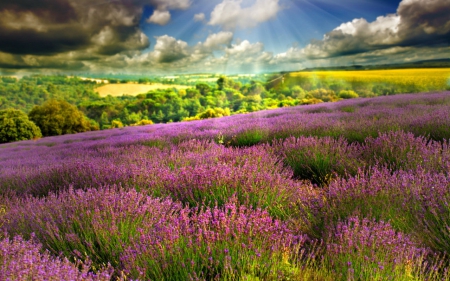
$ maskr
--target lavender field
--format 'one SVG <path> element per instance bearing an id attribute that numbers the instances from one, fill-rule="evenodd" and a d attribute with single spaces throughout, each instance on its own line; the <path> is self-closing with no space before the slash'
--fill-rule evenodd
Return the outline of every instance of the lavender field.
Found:
<path id="1" fill-rule="evenodd" d="M 207 120 L 124 128 L 45 138 L 0 145 L 0 280 L 450 280 L 450 143 L 450 92 L 389 96 L 285 108 Z"/>

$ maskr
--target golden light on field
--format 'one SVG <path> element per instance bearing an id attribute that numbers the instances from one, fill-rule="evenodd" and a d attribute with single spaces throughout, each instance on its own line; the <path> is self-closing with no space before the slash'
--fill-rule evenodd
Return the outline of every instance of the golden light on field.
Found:
<path id="1" fill-rule="evenodd" d="M 305 78 L 329 81 L 336 81 L 352 85 L 363 84 L 387 84 L 399 86 L 406 89 L 413 88 L 420 91 L 431 91 L 444 89 L 449 86 L 450 68 L 434 68 L 429 69 L 406 69 L 384 70 L 371 70 L 349 71 L 328 71 L 306 72 L 299 72 L 291 73 L 290 76 L 296 78 L 304 77 Z"/>
<path id="2" fill-rule="evenodd" d="M 157 83 L 149 85 L 127 83 L 129 84 L 109 84 L 96 88 L 95 90 L 101 97 L 105 97 L 109 95 L 114 96 L 119 96 L 126 95 L 135 96 L 139 94 L 147 93 L 147 92 L 160 89 L 163 90 L 176 88 L 177 89 L 183 89 L 190 88 L 187 86 L 177 85 L 173 85 L 161 84 Z"/>

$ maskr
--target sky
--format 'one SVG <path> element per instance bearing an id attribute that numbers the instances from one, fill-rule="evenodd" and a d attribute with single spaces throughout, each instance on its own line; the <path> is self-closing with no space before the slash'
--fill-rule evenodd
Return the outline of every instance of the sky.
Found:
<path id="1" fill-rule="evenodd" d="M 23 73 L 118 73 L 160 75 L 190 73 L 256 73 L 299 70 L 310 67 L 384 64 L 446 58 L 450 58 L 450 0 L 223 0 L 4 0 L 0 0 L 0 75 L 17 75 Z"/>

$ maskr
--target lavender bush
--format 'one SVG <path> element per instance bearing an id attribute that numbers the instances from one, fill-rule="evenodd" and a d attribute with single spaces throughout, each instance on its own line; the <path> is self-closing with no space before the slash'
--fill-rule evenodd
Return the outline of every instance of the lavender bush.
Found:
<path id="1" fill-rule="evenodd" d="M 335 228 L 331 229 L 328 237 L 324 265 L 333 270 L 340 280 L 416 280 L 416 278 L 420 280 L 428 279 L 430 277 L 436 277 L 434 271 L 439 265 L 435 265 L 430 269 L 424 263 L 429 250 L 421 247 L 415 243 L 407 236 L 395 231 L 388 223 L 382 221 L 378 222 L 367 219 L 361 219 L 357 217 L 350 217 L 347 221 L 338 223 Z"/>
<path id="2" fill-rule="evenodd" d="M 126 273 L 144 280 L 186 280 L 190 279 L 211 280 L 235 280 L 259 278 L 264 280 L 277 278 L 289 273 L 289 261 L 304 241 L 304 237 L 295 235 L 282 222 L 272 219 L 267 212 L 260 209 L 250 209 L 237 203 L 236 199 L 232 199 L 222 208 L 201 207 L 192 210 L 183 209 L 176 220 L 155 232 L 148 232 L 143 230 L 133 245 L 124 253 L 123 260 Z"/>
<path id="3" fill-rule="evenodd" d="M 112 274 L 112 268 L 99 269 L 96 274 L 92 274 L 89 263 L 72 263 L 65 259 L 61 259 L 53 257 L 47 252 L 42 252 L 42 246 L 33 242 L 24 240 L 21 236 L 17 236 L 12 239 L 4 238 L 0 240 L 0 280 L 62 280 L 81 280 L 85 281 L 104 280 L 102 281 L 111 280 Z"/>
<path id="4" fill-rule="evenodd" d="M 380 165 L 385 166 L 393 170 L 413 170 L 421 167 L 431 171 L 440 172 L 448 172 L 450 161 L 450 151 L 448 141 L 444 140 L 441 142 L 430 140 L 423 136 L 416 137 L 411 133 L 406 133 L 402 131 L 382 133 L 376 138 L 368 137 L 365 141 L 362 156 L 367 163 L 371 166 Z"/>
<path id="5" fill-rule="evenodd" d="M 56 255 L 63 254 L 66 258 L 87 259 L 92 260 L 94 266 L 98 267 L 109 263 L 116 267 L 120 267 L 120 256 L 125 248 L 135 236 L 139 235 L 138 229 L 144 227 L 151 228 L 161 220 L 168 220 L 181 206 L 169 200 L 154 199 L 132 190 L 127 191 L 110 188 L 103 188 L 84 191 L 71 189 L 58 195 L 50 194 L 47 198 L 41 199 L 32 198 L 20 199 L 13 203 L 5 217 L 7 221 L 4 225 L 5 230 L 11 235 L 21 234 L 28 238 L 34 235 L 43 245 L 47 249 Z"/>
<path id="6" fill-rule="evenodd" d="M 335 139 L 328 137 L 321 138 L 313 137 L 301 137 L 297 138 L 289 138 L 284 141 L 275 144 L 279 151 L 285 164 L 293 169 L 294 176 L 299 179 L 310 180 L 312 183 L 320 185 L 327 185 L 334 176 L 338 176 L 342 177 L 348 175 L 353 175 L 358 171 L 358 166 L 362 165 L 362 161 L 359 161 L 360 155 L 360 147 L 356 144 L 349 144 L 344 138 Z"/>

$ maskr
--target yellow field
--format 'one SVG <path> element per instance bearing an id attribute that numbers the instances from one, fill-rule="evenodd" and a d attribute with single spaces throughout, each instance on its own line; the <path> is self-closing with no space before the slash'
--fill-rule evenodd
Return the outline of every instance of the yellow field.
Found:
<path id="1" fill-rule="evenodd" d="M 298 72 L 289 74 L 293 78 L 304 78 L 315 79 L 325 81 L 340 81 L 351 84 L 389 84 L 407 88 L 415 88 L 422 91 L 443 90 L 450 87 L 450 68 L 438 68 L 434 69 L 408 69 L 386 70 L 372 70 L 350 71 L 329 71 L 307 72 Z"/>
<path id="2" fill-rule="evenodd" d="M 166 89 L 170 89 L 174 88 L 179 89 L 184 89 L 189 88 L 188 86 L 176 85 L 161 84 L 157 83 L 148 85 L 144 84 L 135 84 L 129 83 L 127 84 L 109 84 L 96 88 L 95 90 L 101 97 L 105 97 L 109 95 L 113 96 L 117 96 L 128 95 L 135 96 L 139 94 L 146 93 L 149 91 L 161 89 L 165 90 Z"/>

